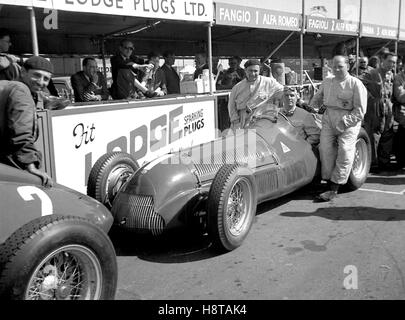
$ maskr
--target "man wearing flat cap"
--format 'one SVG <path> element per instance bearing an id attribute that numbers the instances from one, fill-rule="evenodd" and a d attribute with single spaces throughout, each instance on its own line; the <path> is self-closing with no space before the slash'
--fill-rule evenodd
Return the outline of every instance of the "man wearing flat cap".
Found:
<path id="1" fill-rule="evenodd" d="M 292 87 L 284 86 L 283 97 L 281 104 L 280 112 L 287 116 L 291 123 L 298 131 L 300 136 L 313 146 L 315 146 L 319 144 L 321 128 L 320 124 L 317 124 L 315 117 L 315 114 L 310 113 L 302 108 L 297 107 L 298 93 L 296 87 Z"/>
<path id="2" fill-rule="evenodd" d="M 259 75 L 260 69 L 260 60 L 252 59 L 246 62 L 244 66 L 245 68 L 246 78 L 241 81 L 232 88 L 228 104 L 228 109 L 230 118 L 231 126 L 233 130 L 240 128 L 243 128 L 248 121 L 252 112 L 252 110 L 259 100 L 271 99 L 271 102 L 277 105 L 282 96 L 283 90 L 283 86 L 277 82 L 274 78 L 270 78 Z"/>
<path id="3" fill-rule="evenodd" d="M 47 86 L 51 78 L 53 71 L 53 67 L 51 63 L 43 57 L 34 56 L 26 60 L 21 70 L 21 74 L 18 81 L 12 81 L 4 80 L 0 81 L 0 162 L 25 170 L 41 178 L 44 186 L 50 187 L 53 183 L 51 178 L 44 172 L 40 170 L 42 155 L 36 148 L 34 144 L 38 137 L 38 130 L 36 110 L 36 105 L 38 101 L 38 96 Z"/>

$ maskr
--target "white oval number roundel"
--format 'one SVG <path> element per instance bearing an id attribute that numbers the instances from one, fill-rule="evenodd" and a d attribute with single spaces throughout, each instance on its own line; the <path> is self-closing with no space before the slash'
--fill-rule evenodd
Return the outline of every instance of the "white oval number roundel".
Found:
<path id="1" fill-rule="evenodd" d="M 41 216 L 45 216 L 50 215 L 53 213 L 53 207 L 52 202 L 50 198 L 45 192 L 38 188 L 34 186 L 21 186 L 17 188 L 17 191 L 22 198 L 26 201 L 30 201 L 34 200 L 34 199 L 33 195 L 37 195 L 39 198 L 41 202 Z"/>

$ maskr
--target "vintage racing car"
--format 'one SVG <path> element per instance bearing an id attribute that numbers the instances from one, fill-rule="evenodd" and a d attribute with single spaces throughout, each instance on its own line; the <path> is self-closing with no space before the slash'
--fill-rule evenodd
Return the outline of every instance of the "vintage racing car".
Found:
<path id="1" fill-rule="evenodd" d="M 256 108 L 244 130 L 217 139 L 211 142 L 177 152 L 169 153 L 139 167 L 134 159 L 128 154 L 117 152 L 105 154 L 93 166 L 88 183 L 88 194 L 110 207 L 116 224 L 118 227 L 141 232 L 146 231 L 158 235 L 165 231 L 182 225 L 201 226 L 211 235 L 214 246 L 227 252 L 240 246 L 250 230 L 258 203 L 277 198 L 292 192 L 310 183 L 320 175 L 320 167 L 319 158 L 309 143 L 299 136 L 297 129 L 290 123 L 287 117 L 277 112 L 273 105 L 265 104 Z M 356 154 L 352 170 L 346 188 L 352 190 L 359 188 L 366 180 L 370 167 L 370 142 L 366 133 L 362 128 L 356 144 Z"/>
<path id="2" fill-rule="evenodd" d="M 87 196 L 59 185 L 49 188 L 41 187 L 41 179 L 25 171 L 16 169 L 0 163 L 0 297 L 6 299 L 43 300 L 114 299 L 117 281 L 117 266 L 115 250 L 107 234 L 113 223 L 112 215 L 102 204 Z"/>

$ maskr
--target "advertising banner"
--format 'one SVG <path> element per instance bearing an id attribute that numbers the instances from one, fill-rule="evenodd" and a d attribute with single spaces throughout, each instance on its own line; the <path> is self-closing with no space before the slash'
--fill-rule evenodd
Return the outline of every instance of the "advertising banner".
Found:
<path id="1" fill-rule="evenodd" d="M 84 12 L 104 14 L 143 17 L 159 19 L 165 19 L 191 21 L 211 22 L 213 18 L 213 5 L 212 0 L 51 0 L 53 3 L 53 9 L 78 12 Z M 34 0 L 39 3 L 43 0 Z"/>
<path id="2" fill-rule="evenodd" d="M 398 29 L 393 27 L 388 27 L 379 25 L 369 24 L 362 23 L 361 30 L 361 36 L 366 37 L 380 38 L 389 39 L 397 39 L 397 37 Z"/>
<path id="3" fill-rule="evenodd" d="M 341 20 L 337 19 L 333 19 L 316 16 L 307 16 L 306 21 L 306 29 L 308 32 L 325 33 L 331 34 L 352 35 L 354 36 L 358 34 L 359 26 L 358 22 Z"/>
<path id="4" fill-rule="evenodd" d="M 284 30 L 299 31 L 301 27 L 301 15 L 292 13 L 249 7 L 233 5 L 225 3 L 215 3 L 215 18 L 216 24 L 223 25 L 247 27 L 273 29 Z"/>
<path id="5" fill-rule="evenodd" d="M 92 111 L 93 107 L 86 107 L 88 111 L 81 108 L 78 113 L 61 115 L 53 114 L 52 119 L 52 135 L 54 150 L 56 175 L 55 177 L 57 182 L 80 192 L 86 193 L 87 180 L 91 169 L 97 159 L 109 151 L 121 151 L 129 153 L 142 165 L 146 161 L 150 161 L 163 154 L 207 142 L 215 139 L 215 115 L 214 100 L 207 101 L 192 101 L 184 103 L 158 105 L 160 106 L 136 107 L 102 111 L 99 106 L 97 112 Z"/>
<path id="6" fill-rule="evenodd" d="M 211 22 L 213 19 L 213 4 L 212 0 L 0 0 L 0 5 L 5 4 L 10 5 L 29 6 L 77 12 L 86 12 L 91 13 L 106 14 L 164 19 L 203 22 Z"/>

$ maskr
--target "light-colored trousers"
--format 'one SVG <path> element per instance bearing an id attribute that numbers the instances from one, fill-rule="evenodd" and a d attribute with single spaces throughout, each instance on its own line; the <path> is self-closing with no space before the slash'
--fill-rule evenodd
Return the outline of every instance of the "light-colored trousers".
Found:
<path id="1" fill-rule="evenodd" d="M 320 154 L 322 179 L 331 181 L 337 184 L 345 184 L 348 180 L 353 164 L 355 153 L 356 142 L 361 126 L 361 121 L 356 126 L 345 129 L 342 133 L 337 130 L 336 127 L 341 122 L 344 115 L 349 111 L 336 109 L 327 108 L 322 119 L 322 128 L 320 138 Z"/>

